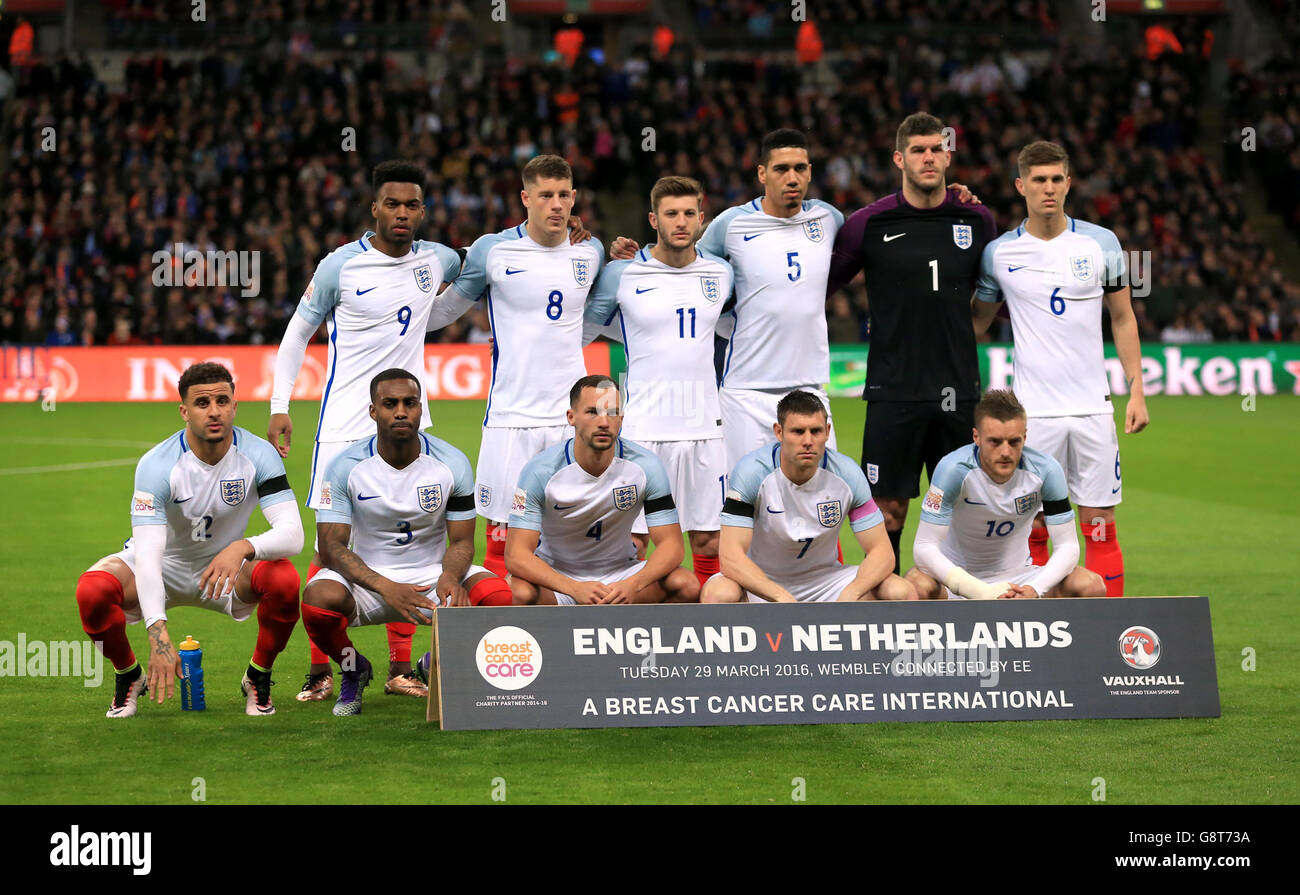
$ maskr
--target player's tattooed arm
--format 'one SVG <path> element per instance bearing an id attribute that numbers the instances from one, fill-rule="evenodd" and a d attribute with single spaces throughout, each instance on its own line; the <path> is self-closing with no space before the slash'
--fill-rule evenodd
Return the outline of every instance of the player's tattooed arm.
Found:
<path id="1" fill-rule="evenodd" d="M 432 588 L 427 585 L 419 586 L 395 582 L 375 572 L 355 553 L 348 546 L 352 525 L 345 523 L 321 523 L 317 524 L 318 543 L 325 566 L 337 572 L 350 582 L 371 590 L 378 594 L 391 606 L 413 623 L 428 624 L 430 620 L 418 612 L 420 608 L 433 610 L 437 605 L 425 595 Z"/>
<path id="2" fill-rule="evenodd" d="M 456 606 L 469 606 L 468 594 L 462 584 L 473 560 L 476 517 L 464 520 L 448 520 L 447 525 L 448 546 L 444 555 L 442 572 L 436 586 L 436 593 L 443 605 Z"/>
<path id="3" fill-rule="evenodd" d="M 375 572 L 356 554 L 348 546 L 351 533 L 351 525 L 344 523 L 322 523 L 317 526 L 318 542 L 324 566 L 333 570 L 344 576 L 348 581 L 379 593 L 384 584 L 392 582 Z"/>
<path id="4" fill-rule="evenodd" d="M 181 676 L 181 663 L 179 655 L 170 639 L 165 620 L 160 619 L 147 628 L 150 645 L 150 656 L 147 673 L 147 687 L 152 698 L 159 704 L 173 695 L 176 679 Z"/>

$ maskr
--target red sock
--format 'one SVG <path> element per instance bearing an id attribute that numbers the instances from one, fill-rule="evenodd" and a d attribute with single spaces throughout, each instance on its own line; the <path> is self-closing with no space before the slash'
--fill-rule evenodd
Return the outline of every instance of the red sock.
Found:
<path id="1" fill-rule="evenodd" d="M 721 570 L 718 555 L 704 555 L 692 552 L 694 572 L 702 587 L 709 578 Z"/>
<path id="2" fill-rule="evenodd" d="M 1029 548 L 1033 566 L 1045 566 L 1049 559 L 1048 542 L 1049 538 L 1047 527 L 1033 527 L 1029 536 Z"/>
<path id="3" fill-rule="evenodd" d="M 1114 523 L 1108 524 L 1104 523 L 1081 523 L 1081 529 L 1085 539 L 1085 567 L 1098 574 L 1104 579 L 1107 597 L 1122 597 L 1124 590 L 1124 575 L 1123 558 L 1117 539 Z"/>
<path id="4" fill-rule="evenodd" d="M 389 661 L 410 663 L 412 639 L 416 629 L 416 625 L 412 623 L 388 623 L 386 627 L 389 646 Z"/>
<path id="5" fill-rule="evenodd" d="M 329 662 L 329 656 L 322 650 L 317 645 L 309 635 L 310 661 L 312 665 L 327 665 Z M 307 577 L 308 581 L 323 568 L 313 562 L 309 564 Z"/>
<path id="6" fill-rule="evenodd" d="M 294 566 L 286 559 L 273 561 L 260 561 L 254 566 L 251 577 L 254 592 L 261 596 L 257 611 L 258 634 L 251 664 L 269 671 L 276 657 L 286 646 L 299 618 L 299 602 L 300 578 Z"/>
<path id="7" fill-rule="evenodd" d="M 347 634 L 348 619 L 340 613 L 312 606 L 304 603 L 301 607 L 301 613 L 304 626 L 313 642 L 321 645 L 328 657 L 341 664 L 345 656 L 345 650 L 354 649 L 351 641 Z"/>
<path id="8" fill-rule="evenodd" d="M 125 627 L 125 617 L 122 606 L 124 596 L 121 584 L 112 573 L 100 569 L 83 573 L 77 581 L 76 596 L 84 631 L 100 648 L 115 670 L 126 670 L 134 664 L 136 659 L 127 637 Z"/>
<path id="9" fill-rule="evenodd" d="M 509 583 L 499 577 L 488 577 L 478 582 L 470 588 L 468 596 L 472 606 L 507 606 L 512 605 L 512 595 Z"/>
<path id="10" fill-rule="evenodd" d="M 489 522 L 486 527 L 486 554 L 483 567 L 504 579 L 508 575 L 504 559 L 505 551 L 505 540 L 508 529 L 507 525 Z"/>

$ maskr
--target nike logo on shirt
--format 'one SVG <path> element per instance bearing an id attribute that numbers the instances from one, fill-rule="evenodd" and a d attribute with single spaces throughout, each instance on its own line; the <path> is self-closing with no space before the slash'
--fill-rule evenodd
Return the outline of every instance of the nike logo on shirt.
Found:
<path id="1" fill-rule="evenodd" d="M 749 235 L 744 235 L 743 238 L 744 241 L 749 241 L 762 235 L 762 232 L 757 234 Z"/>
<path id="2" fill-rule="evenodd" d="M 887 243 L 903 236 L 907 234 L 904 233 L 893 235 L 887 235 L 883 236 L 883 242 Z"/>
<path id="3" fill-rule="evenodd" d="M 355 293 L 359 296 L 374 290 L 379 287 L 370 287 L 366 289 L 358 289 Z"/>
<path id="4" fill-rule="evenodd" d="M 366 500 L 375 499 L 381 495 L 362 495 L 358 494 L 357 500 Z"/>
<path id="5" fill-rule="evenodd" d="M 968 504 L 975 505 L 987 505 L 986 503 L 973 501 L 969 499 L 963 498 L 964 502 Z"/>
<path id="6" fill-rule="evenodd" d="M 561 506 L 557 504 L 553 504 L 553 508 L 558 511 L 562 511 L 571 508 L 576 505 L 571 505 Z"/>
<path id="7" fill-rule="evenodd" d="M 1008 266 L 1008 272 L 1014 272 L 1024 268 L 1023 264 L 1022 266 L 1012 267 Z"/>
<path id="8" fill-rule="evenodd" d="M 505 271 L 506 275 L 513 275 L 518 273 L 525 272 L 525 269 L 511 269 L 507 267 Z"/>
<path id="9" fill-rule="evenodd" d="M 180 499 L 178 498 L 174 499 L 174 503 L 178 504 L 183 503 L 191 499 L 191 498 Z"/>
<path id="10" fill-rule="evenodd" d="M 785 510 L 775 510 L 769 506 L 765 508 L 769 514 L 776 514 L 783 513 Z"/>
<path id="11" fill-rule="evenodd" d="M 649 287 L 647 288 L 636 288 L 636 294 L 642 294 L 649 291 L 652 291 L 658 287 Z"/>

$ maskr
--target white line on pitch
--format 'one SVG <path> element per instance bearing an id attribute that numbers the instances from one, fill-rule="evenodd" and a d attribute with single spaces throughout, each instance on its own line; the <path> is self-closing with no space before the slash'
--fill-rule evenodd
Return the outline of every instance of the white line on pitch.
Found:
<path id="1" fill-rule="evenodd" d="M 109 447 L 150 448 L 159 442 L 152 442 L 121 440 L 104 440 L 84 438 L 54 438 L 35 436 L 15 436 L 0 438 L 0 443 L 17 444 L 58 445 Z"/>
<path id="2" fill-rule="evenodd" d="M 0 476 L 7 475 L 31 474 L 75 471 L 137 464 L 139 458 L 127 458 L 81 463 L 15 468 L 0 468 Z"/>

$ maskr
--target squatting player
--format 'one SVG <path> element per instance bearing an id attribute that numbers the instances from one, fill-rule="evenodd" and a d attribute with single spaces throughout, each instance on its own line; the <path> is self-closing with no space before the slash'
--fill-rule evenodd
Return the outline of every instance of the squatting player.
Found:
<path id="1" fill-rule="evenodd" d="M 756 602 L 807 602 L 917 599 L 913 587 L 891 571 L 895 561 L 883 525 L 883 518 L 871 496 L 869 485 L 857 464 L 827 446 L 830 423 L 820 397 L 798 390 L 780 399 L 774 431 L 777 441 L 747 454 L 731 473 L 722 518 L 720 559 L 723 570 L 705 585 L 700 601 L 715 603 Z M 860 566 L 845 566 L 838 559 L 840 526 L 846 517 L 866 555 Z"/>
<path id="2" fill-rule="evenodd" d="M 733 284 L 733 272 L 728 262 L 696 250 L 695 243 L 702 227 L 702 188 L 697 181 L 684 177 L 663 177 L 651 188 L 649 222 L 658 234 L 658 242 L 639 251 L 634 259 L 611 262 L 601 274 L 586 310 L 588 322 L 608 326 L 617 319 L 617 337 L 626 345 L 628 365 L 621 434 L 654 452 L 666 468 L 682 526 L 688 533 L 695 573 L 701 584 L 718 571 L 718 536 L 727 470 L 720 408 L 714 369 L 714 331 Z M 645 532 L 641 524 L 634 531 Z"/>
<path id="3" fill-rule="evenodd" d="M 99 644 L 116 671 L 114 696 L 106 717 L 119 718 L 136 715 L 138 698 L 147 685 L 159 704 L 172 694 L 181 663 L 167 627 L 167 608 L 183 605 L 213 609 L 242 622 L 257 610 L 258 628 L 255 649 L 241 684 L 248 716 L 275 714 L 270 694 L 272 663 L 287 643 L 298 618 L 299 575 L 288 559 L 301 551 L 304 537 L 298 510 L 280 456 L 268 442 L 233 424 L 237 407 L 231 373 L 218 363 L 202 363 L 189 366 L 179 378 L 180 412 L 187 425 L 146 453 L 137 464 L 131 505 L 132 537 L 120 552 L 101 559 L 77 580 L 76 596 L 85 633 Z M 151 646 L 147 676 L 143 673 L 127 639 L 126 624 L 144 620 Z M 272 527 L 269 532 L 244 538 L 255 501 Z"/>
<path id="4" fill-rule="evenodd" d="M 863 440 L 862 466 L 882 511 L 898 569 L 900 540 L 910 499 L 918 496 L 921 467 L 932 477 L 940 458 L 969 441 L 973 408 L 980 395 L 979 371 L 970 305 L 978 276 L 981 252 L 995 234 L 994 218 L 985 206 L 967 202 L 944 186 L 951 155 L 945 148 L 942 121 L 924 112 L 906 117 L 897 132 L 894 162 L 901 172 L 902 189 L 852 214 L 836 238 L 827 291 L 828 298 L 864 270 L 872 341 L 863 398 L 868 401 Z"/>
<path id="5" fill-rule="evenodd" d="M 515 604 L 574 605 L 673 602 L 697 601 L 700 587 L 694 575 L 680 566 L 683 556 L 682 536 L 666 473 L 660 459 L 640 445 L 620 438 L 619 389 L 608 377 L 595 375 L 582 377 L 571 387 L 568 417 L 576 436 L 544 451 L 525 464 L 515 491 L 505 554 Z M 643 510 L 654 548 L 647 560 L 638 561 L 631 537 L 632 524 Z"/>
<path id="6" fill-rule="evenodd" d="M 318 541 L 326 567 L 314 574 L 303 594 L 303 622 L 310 635 L 342 669 L 342 682 L 333 714 L 341 716 L 361 713 L 363 691 L 372 677 L 372 664 L 352 648 L 347 627 L 398 621 L 425 623 L 434 606 L 510 605 L 510 589 L 504 580 L 473 564 L 475 519 L 472 472 L 467 456 L 450 444 L 420 431 L 423 386 L 412 372 L 389 368 L 370 381 L 370 414 L 374 422 L 374 435 L 357 442 L 332 461 L 322 484 L 321 507 L 317 515 Z"/>
<path id="7" fill-rule="evenodd" d="M 1105 586 L 1100 576 L 1076 565 L 1079 553 L 1064 472 L 1051 456 L 1024 446 L 1027 422 L 1025 410 L 1011 391 L 989 390 L 975 406 L 973 442 L 950 453 L 940 461 L 924 500 L 913 549 L 915 567 L 906 575 L 922 599 L 941 599 L 949 596 L 978 599 L 1105 596 Z M 1032 565 L 1027 542 L 1035 515 L 1044 512 L 1048 529 L 1059 546 L 1045 566 Z"/>
<path id="8" fill-rule="evenodd" d="M 1149 423 L 1141 375 L 1141 350 L 1123 252 L 1112 230 L 1066 216 L 1063 209 L 1070 185 L 1068 154 L 1060 145 L 1041 141 L 1027 145 L 1018 156 L 1017 190 L 1025 197 L 1028 217 L 1019 227 L 997 238 L 985 248 L 974 310 L 977 331 L 985 330 L 1003 300 L 1007 300 L 1013 329 L 1016 393 L 1032 420 L 1032 446 L 1054 458 L 1065 470 L 1071 496 L 1077 503 L 1086 546 L 1085 565 L 1105 579 L 1107 597 L 1123 596 L 1124 565 L 1115 530 L 1114 507 L 1123 499 L 1119 448 L 1103 354 L 1101 314 L 1103 303 L 1110 312 L 1114 344 L 1130 394 L 1125 415 L 1125 433 L 1140 433 Z M 1048 532 L 1038 527 L 1029 544 L 1037 562 L 1045 561 Z"/>
<path id="9" fill-rule="evenodd" d="M 285 332 L 276 359 L 268 439 L 287 457 L 292 431 L 288 404 L 310 340 L 323 321 L 329 332 L 328 370 L 312 459 L 307 505 L 319 513 L 324 476 L 331 462 L 354 441 L 374 434 L 366 385 L 377 372 L 393 367 L 423 372 L 425 324 L 439 286 L 454 280 L 461 270 L 459 254 L 445 245 L 415 238 L 424 218 L 423 190 L 424 172 L 417 164 L 389 160 L 377 166 L 372 173 L 374 230 L 331 253 L 320 262 Z M 410 671 L 412 624 L 389 624 L 390 666 L 385 692 L 424 697 L 428 690 Z M 328 659 L 313 640 L 311 644 L 311 666 L 298 700 L 324 700 L 332 694 L 333 682 Z M 323 565 L 318 543 L 309 572 L 309 579 Z M 430 421 L 427 399 L 421 395 L 422 421 Z"/>
<path id="10" fill-rule="evenodd" d="M 504 543 L 513 492 L 524 464 L 544 449 L 562 442 L 572 433 L 565 423 L 569 384 L 586 374 L 582 341 L 585 303 L 603 264 L 603 246 L 593 237 L 572 245 L 568 238 L 569 219 L 575 200 L 571 167 L 559 156 L 540 155 L 523 167 L 521 199 L 528 212 L 527 223 L 478 238 L 471 246 L 460 277 L 438 301 L 429 322 L 432 329 L 452 321 L 481 299 L 485 302 L 493 334 L 492 376 L 477 467 L 477 511 L 488 520 L 486 568 L 505 576 Z"/>

